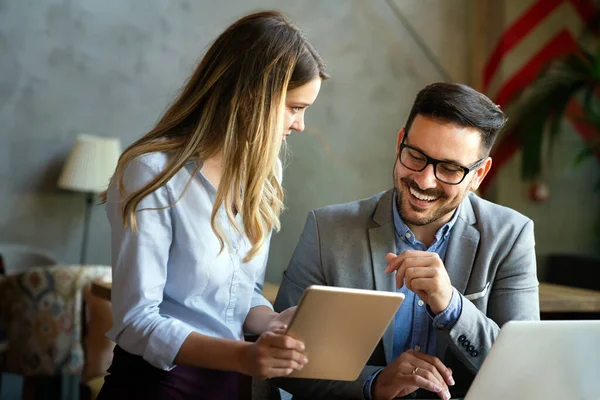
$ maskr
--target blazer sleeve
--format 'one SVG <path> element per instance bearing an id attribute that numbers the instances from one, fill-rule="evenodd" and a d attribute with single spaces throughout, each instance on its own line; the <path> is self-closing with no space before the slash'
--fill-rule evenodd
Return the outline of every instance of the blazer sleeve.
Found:
<path id="1" fill-rule="evenodd" d="M 287 269 L 284 273 L 282 280 L 274 305 L 275 310 L 279 312 L 285 309 L 298 304 L 305 288 L 311 285 L 328 285 L 323 270 L 321 259 L 321 246 L 316 215 L 312 210 L 307 218 L 303 232 L 293 254 Z M 274 384 L 294 395 L 294 399 L 364 399 L 363 392 L 364 383 L 371 374 L 377 370 L 381 369 L 381 366 L 371 366 L 367 365 L 360 374 L 357 380 L 352 382 L 308 379 L 284 378 L 272 379 Z"/>
<path id="2" fill-rule="evenodd" d="M 533 221 L 528 220 L 518 234 L 507 255 L 498 267 L 491 289 L 487 305 L 487 315 L 480 311 L 472 301 L 461 295 L 462 303 L 462 312 L 455 325 L 450 329 L 441 331 L 442 336 L 447 340 L 450 349 L 466 367 L 476 374 L 498 334 L 503 324 L 511 320 L 540 320 L 538 284 L 537 277 Z"/>

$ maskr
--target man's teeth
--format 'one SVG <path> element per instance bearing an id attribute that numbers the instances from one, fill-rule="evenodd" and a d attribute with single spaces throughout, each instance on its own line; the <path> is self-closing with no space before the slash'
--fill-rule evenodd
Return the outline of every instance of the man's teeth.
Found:
<path id="1" fill-rule="evenodd" d="M 424 201 L 432 201 L 437 199 L 436 197 L 430 196 L 425 195 L 421 194 L 413 189 L 414 188 L 409 188 L 411 194 L 418 199 Z"/>

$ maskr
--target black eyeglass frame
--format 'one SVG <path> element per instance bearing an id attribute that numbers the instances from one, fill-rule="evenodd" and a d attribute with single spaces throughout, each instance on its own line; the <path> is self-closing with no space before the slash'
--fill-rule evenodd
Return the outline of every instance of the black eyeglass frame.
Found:
<path id="1" fill-rule="evenodd" d="M 459 164 L 453 162 L 440 160 L 433 158 L 425 154 L 420 150 L 413 147 L 405 143 L 407 135 L 405 134 L 402 140 L 398 154 L 398 159 L 401 164 L 408 169 L 416 172 L 420 172 L 426 169 L 429 164 L 433 165 L 434 173 L 435 178 L 439 181 L 445 184 L 452 185 L 458 185 L 464 181 L 465 177 L 483 163 L 487 157 L 485 157 L 468 166 L 463 166 Z M 462 169 L 464 173 L 460 181 L 455 183 L 450 183 L 440 179 L 437 175 L 437 165 L 441 163 L 450 164 L 457 166 Z M 415 151 L 423 156 L 426 160 L 425 165 L 419 170 L 411 168 L 407 166 L 402 162 L 401 156 L 403 148 L 407 148 L 411 150 Z"/>

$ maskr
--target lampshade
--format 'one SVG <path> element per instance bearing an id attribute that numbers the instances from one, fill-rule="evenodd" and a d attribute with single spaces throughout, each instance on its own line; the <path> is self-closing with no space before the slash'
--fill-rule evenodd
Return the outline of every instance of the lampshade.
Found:
<path id="1" fill-rule="evenodd" d="M 111 177 L 115 170 L 121 151 L 120 141 L 115 138 L 107 138 L 88 135 L 79 135 L 75 144 L 64 166 L 58 181 L 58 186 L 63 189 L 85 192 L 99 193 L 105 190 L 109 183 Z"/>

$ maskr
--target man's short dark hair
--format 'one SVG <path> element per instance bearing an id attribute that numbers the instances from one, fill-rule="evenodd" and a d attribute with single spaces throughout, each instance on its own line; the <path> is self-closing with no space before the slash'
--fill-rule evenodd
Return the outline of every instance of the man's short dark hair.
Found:
<path id="1" fill-rule="evenodd" d="M 451 123 L 463 128 L 468 127 L 476 128 L 481 133 L 482 149 L 485 155 L 489 154 L 499 132 L 504 125 L 506 119 L 499 106 L 493 103 L 489 98 L 470 87 L 462 84 L 440 82 L 429 85 L 419 92 L 414 103 L 405 126 L 407 135 L 415 118 L 419 115 L 446 123 Z"/>

